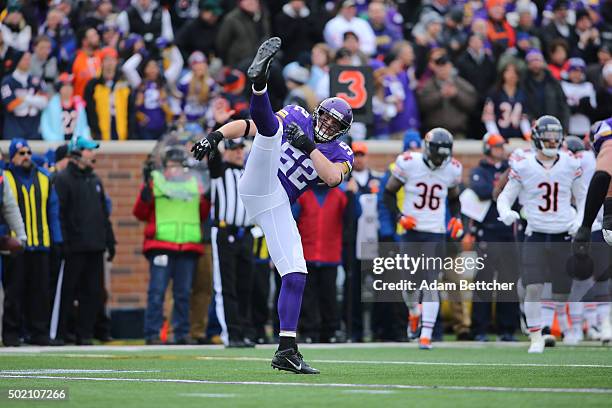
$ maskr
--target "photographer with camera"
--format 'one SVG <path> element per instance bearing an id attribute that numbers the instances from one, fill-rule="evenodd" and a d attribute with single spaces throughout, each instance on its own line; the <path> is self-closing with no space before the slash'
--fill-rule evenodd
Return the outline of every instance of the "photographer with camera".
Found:
<path id="1" fill-rule="evenodd" d="M 209 202 L 205 197 L 200 178 L 186 167 L 187 155 L 182 145 L 167 146 L 162 158 L 162 169 L 156 171 L 152 162 L 148 160 L 143 169 L 144 182 L 133 209 L 133 214 L 137 219 L 146 223 L 144 234 L 143 252 L 150 264 L 150 277 L 145 316 L 145 340 L 148 345 L 162 344 L 159 334 L 163 323 L 163 306 L 166 289 L 171 278 L 174 304 L 172 315 L 174 339 L 175 344 L 187 344 L 191 341 L 188 337 L 190 326 L 189 315 L 192 280 L 198 258 L 204 253 L 204 247 L 202 241 L 202 224 L 205 220 L 210 208 Z"/>

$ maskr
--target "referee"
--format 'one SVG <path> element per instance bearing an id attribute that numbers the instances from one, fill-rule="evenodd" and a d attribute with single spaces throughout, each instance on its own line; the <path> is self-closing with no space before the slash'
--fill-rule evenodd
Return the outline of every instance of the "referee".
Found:
<path id="1" fill-rule="evenodd" d="M 225 148 L 221 157 L 217 151 L 209 161 L 209 166 L 211 181 L 212 226 L 211 233 L 213 264 L 213 280 L 216 314 L 222 329 L 221 337 L 226 347 L 254 347 L 254 343 L 246 337 L 249 328 L 253 261 L 252 257 L 253 239 L 250 226 L 247 222 L 246 212 L 238 193 L 238 182 L 244 171 L 244 138 L 225 140 Z"/>

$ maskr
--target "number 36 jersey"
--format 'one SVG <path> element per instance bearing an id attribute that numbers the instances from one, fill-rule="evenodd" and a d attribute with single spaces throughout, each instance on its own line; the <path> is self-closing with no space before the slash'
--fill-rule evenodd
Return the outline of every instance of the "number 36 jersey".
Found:
<path id="1" fill-rule="evenodd" d="M 410 215 L 416 219 L 416 231 L 435 233 L 446 233 L 446 206 L 448 189 L 456 186 L 460 183 L 462 174 L 462 166 L 460 162 L 454 159 L 441 168 L 431 169 L 426 163 L 421 152 L 406 152 L 397 157 L 393 171 L 393 175 L 399 180 L 404 183 L 405 197 L 402 211 L 404 215 Z"/>
<path id="2" fill-rule="evenodd" d="M 550 168 L 545 168 L 534 153 L 515 158 L 510 163 L 511 169 L 509 175 L 509 180 L 520 184 L 521 203 L 528 223 L 528 230 L 543 233 L 565 233 L 576 218 L 577 212 L 572 206 L 572 196 L 576 194 L 583 195 L 585 190 L 581 177 L 582 173 L 581 161 L 570 153 L 560 150 L 558 158 Z M 581 197 L 575 197 L 576 201 L 580 201 Z"/>
<path id="3" fill-rule="evenodd" d="M 291 203 L 295 202 L 299 196 L 312 186 L 320 182 L 312 161 L 308 156 L 298 149 L 290 145 L 286 135 L 290 123 L 297 123 L 310 140 L 314 140 L 314 130 L 311 115 L 302 107 L 295 105 L 287 105 L 276 114 L 282 119 L 284 131 L 282 138 L 281 155 L 278 176 L 288 196 Z M 346 143 L 337 140 L 327 143 L 318 143 L 317 148 L 327 159 L 334 163 L 341 163 L 345 165 L 344 173 L 347 174 L 351 172 L 354 157 L 351 149 Z"/>

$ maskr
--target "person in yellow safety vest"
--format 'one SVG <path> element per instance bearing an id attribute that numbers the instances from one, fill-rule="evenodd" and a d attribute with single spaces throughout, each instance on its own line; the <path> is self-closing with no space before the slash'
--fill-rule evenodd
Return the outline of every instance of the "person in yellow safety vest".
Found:
<path id="1" fill-rule="evenodd" d="M 189 314 L 192 279 L 198 257 L 203 254 L 204 247 L 202 241 L 202 224 L 208 215 L 210 208 L 209 201 L 205 198 L 203 188 L 197 176 L 187 171 L 185 165 L 187 157 L 183 146 L 169 146 L 164 153 L 163 162 L 164 172 L 145 168 L 144 183 L 133 209 L 133 215 L 138 219 L 147 223 L 144 232 L 143 252 L 150 264 L 150 277 L 145 316 L 145 340 L 148 345 L 161 344 L 159 333 L 163 323 L 163 305 L 165 292 L 170 279 L 172 279 L 174 307 L 172 312 L 174 340 L 175 344 L 187 344 L 192 341 L 188 336 L 190 329 Z"/>
<path id="2" fill-rule="evenodd" d="M 9 259 L 3 278 L 5 293 L 3 323 L 3 342 L 5 346 L 20 346 L 22 325 L 27 329 L 26 341 L 31 344 L 49 345 L 49 254 L 52 246 L 60 246 L 63 242 L 59 213 L 59 202 L 54 188 L 50 182 L 49 173 L 45 170 L 36 166 L 32 160 L 32 151 L 25 139 L 16 138 L 11 141 L 9 150 L 10 162 L 8 169 L 4 173 L 4 180 L 10 187 L 19 207 L 26 229 L 27 239 L 25 243 L 25 251 Z"/>

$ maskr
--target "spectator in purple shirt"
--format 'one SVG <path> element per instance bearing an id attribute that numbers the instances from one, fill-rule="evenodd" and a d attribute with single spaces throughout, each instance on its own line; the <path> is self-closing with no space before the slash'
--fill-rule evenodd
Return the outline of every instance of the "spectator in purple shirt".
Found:
<path id="1" fill-rule="evenodd" d="M 386 55 L 392 48 L 396 42 L 402 39 L 402 32 L 395 26 L 390 24 L 387 20 L 387 6 L 381 2 L 371 2 L 368 7 L 368 20 L 373 30 L 376 37 L 376 56 Z"/>
<path id="2" fill-rule="evenodd" d="M 413 87 L 409 78 L 407 70 L 406 55 L 409 56 L 412 49 L 408 43 L 404 43 L 399 47 L 394 48 L 385 60 L 389 68 L 389 74 L 391 78 L 389 85 L 391 91 L 392 97 L 397 109 L 397 114 L 390 120 L 389 127 L 391 138 L 396 139 L 402 139 L 405 132 L 410 129 L 418 129 L 420 125 L 419 114 L 416 97 L 413 91 Z M 401 54 L 405 59 L 400 58 Z"/>

